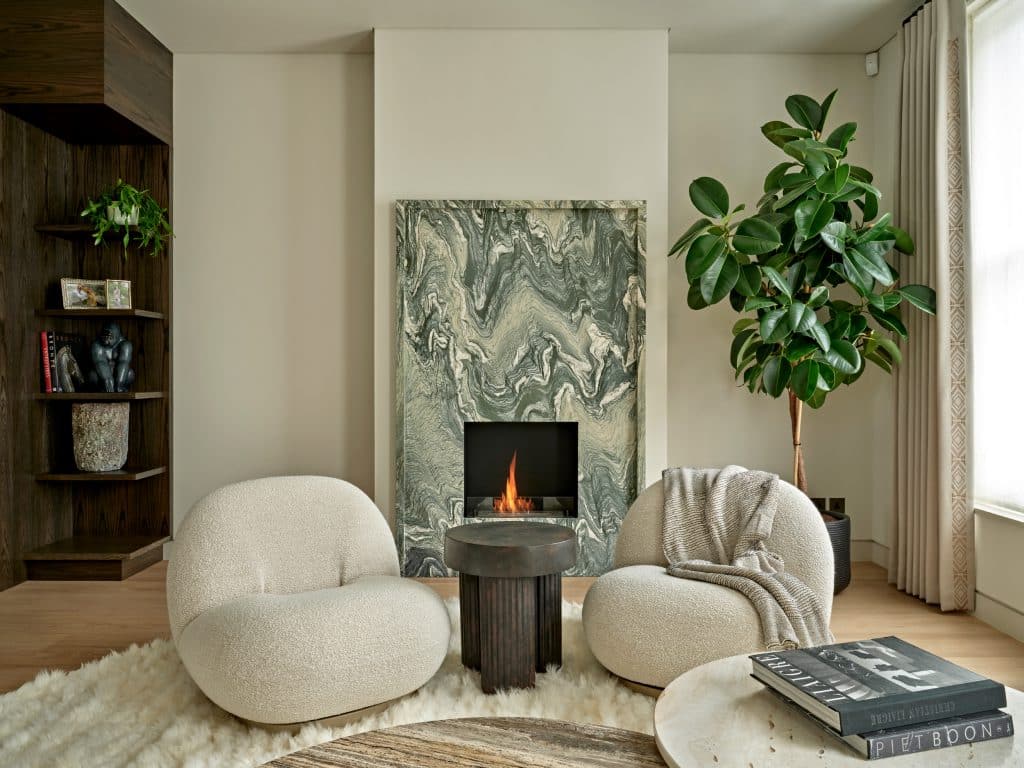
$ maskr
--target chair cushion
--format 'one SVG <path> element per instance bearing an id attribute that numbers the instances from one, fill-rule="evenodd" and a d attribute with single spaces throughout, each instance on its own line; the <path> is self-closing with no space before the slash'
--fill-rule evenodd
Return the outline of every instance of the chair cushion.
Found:
<path id="1" fill-rule="evenodd" d="M 739 654 L 763 650 L 759 617 L 749 601 L 741 593 L 716 585 L 669 576 L 662 565 L 635 565 L 617 569 L 600 577 L 587 593 L 583 609 L 583 622 L 587 640 L 594 655 L 604 667 L 623 678 L 654 687 L 663 687 L 687 670 L 713 660 Z"/>
<path id="2" fill-rule="evenodd" d="M 256 594 L 240 597 L 206 610 L 184 627 L 177 640 L 177 649 L 191 677 L 214 703 L 243 718 L 270 725 L 318 719 L 356 710 L 404 695 L 423 685 L 439 668 L 447 652 L 451 630 L 449 616 L 442 600 L 431 588 L 414 581 L 391 576 L 365 576 L 344 586 L 291 594 Z"/>

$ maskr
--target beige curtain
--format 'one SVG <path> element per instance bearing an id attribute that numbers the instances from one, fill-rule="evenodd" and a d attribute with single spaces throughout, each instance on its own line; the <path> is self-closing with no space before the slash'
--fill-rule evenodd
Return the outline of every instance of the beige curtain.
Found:
<path id="1" fill-rule="evenodd" d="M 967 398 L 966 169 L 964 106 L 965 0 L 930 0 L 903 26 L 898 35 L 902 63 L 894 220 L 909 231 L 916 243 L 916 255 L 901 258 L 898 264 L 903 284 L 926 283 L 937 290 L 938 313 L 934 318 L 915 311 L 904 312 L 910 338 L 904 349 L 904 364 L 896 369 L 896 429 L 895 506 L 890 538 L 889 578 L 898 588 L 947 610 L 972 610 L 974 601 L 973 518 L 969 503 Z"/>

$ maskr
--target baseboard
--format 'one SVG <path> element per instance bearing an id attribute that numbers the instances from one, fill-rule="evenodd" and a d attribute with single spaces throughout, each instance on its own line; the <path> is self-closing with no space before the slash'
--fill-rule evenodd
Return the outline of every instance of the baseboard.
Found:
<path id="1" fill-rule="evenodd" d="M 881 567 L 888 568 L 889 551 L 888 547 L 876 541 L 868 539 L 855 539 L 851 541 L 851 560 L 854 562 L 871 562 Z"/>
<path id="2" fill-rule="evenodd" d="M 1018 640 L 1024 642 L 1024 613 L 1002 602 L 976 591 L 974 616 L 981 621 Z"/>

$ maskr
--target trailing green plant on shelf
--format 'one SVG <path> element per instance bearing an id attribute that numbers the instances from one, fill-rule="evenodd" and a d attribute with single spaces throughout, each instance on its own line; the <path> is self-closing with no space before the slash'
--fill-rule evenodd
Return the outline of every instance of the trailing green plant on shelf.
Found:
<path id="1" fill-rule="evenodd" d="M 133 240 L 143 249 L 149 248 L 152 256 L 157 257 L 164 248 L 167 240 L 174 235 L 167 217 L 167 211 L 145 190 L 140 190 L 120 179 L 114 187 L 100 195 L 96 201 L 90 199 L 87 206 L 80 214 L 95 228 L 92 234 L 96 245 L 101 245 L 108 233 L 120 234 L 126 259 L 127 249 Z"/>
<path id="2" fill-rule="evenodd" d="M 897 339 L 909 338 L 902 312 L 904 304 L 935 315 L 935 290 L 925 285 L 898 285 L 899 274 L 890 259 L 893 251 L 912 256 L 915 246 L 909 234 L 893 224 L 889 212 L 879 216 L 880 191 L 872 184 L 872 173 L 847 161 L 848 148 L 855 136 L 857 123 L 845 122 L 825 135 L 826 120 L 835 95 L 835 90 L 820 103 L 805 95 L 788 96 L 784 106 L 796 125 L 771 120 L 760 127 L 763 135 L 789 157 L 768 171 L 756 214 L 739 220 L 744 204 L 731 209 L 727 189 L 715 178 L 700 177 L 688 189 L 692 203 L 702 215 L 676 242 L 668 255 L 685 256 L 688 306 L 698 311 L 727 299 L 734 310 L 744 316 L 733 325 L 730 359 L 737 378 L 753 393 L 762 392 L 776 399 L 788 391 L 794 451 L 794 484 L 806 492 L 807 487 L 800 436 L 803 404 L 820 409 L 830 393 L 861 378 L 867 360 L 889 373 L 902 359 Z"/>

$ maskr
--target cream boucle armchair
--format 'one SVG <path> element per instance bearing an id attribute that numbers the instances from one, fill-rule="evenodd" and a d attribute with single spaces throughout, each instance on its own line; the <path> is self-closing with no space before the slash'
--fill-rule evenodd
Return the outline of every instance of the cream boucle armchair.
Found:
<path id="1" fill-rule="evenodd" d="M 600 663 L 613 673 L 629 681 L 661 689 L 685 671 L 712 660 L 762 650 L 760 619 L 748 600 L 738 592 L 717 585 L 669 576 L 663 549 L 663 489 L 659 480 L 639 496 L 625 517 L 617 540 L 613 570 L 598 578 L 586 595 L 583 611 L 584 628 L 590 648 Z M 783 558 L 787 570 L 801 579 L 817 594 L 830 618 L 834 573 L 831 543 L 818 511 L 808 497 L 791 485 L 780 480 L 780 497 L 772 534 L 765 544 Z"/>
<path id="2" fill-rule="evenodd" d="M 389 527 L 374 503 L 356 487 L 338 479 L 322 477 L 278 477 L 248 481 L 221 488 L 198 502 L 179 528 L 167 577 L 168 608 L 174 642 L 190 676 L 213 702 L 233 714 L 256 723 L 282 724 L 321 719 L 379 704 L 414 691 L 437 671 L 447 652 L 451 628 L 446 608 L 434 590 L 413 580 L 400 578 L 396 550 Z"/>

